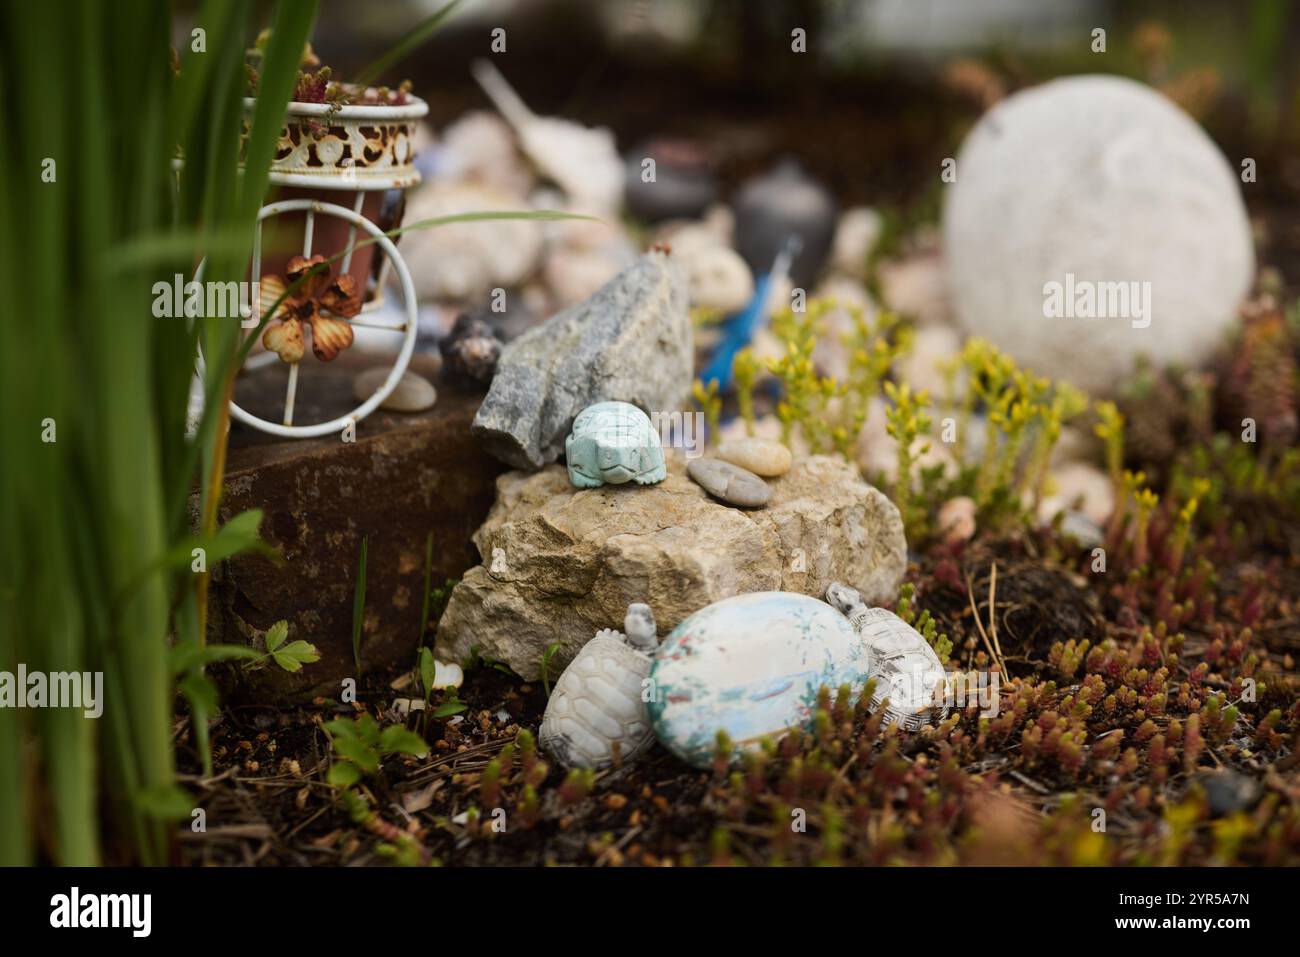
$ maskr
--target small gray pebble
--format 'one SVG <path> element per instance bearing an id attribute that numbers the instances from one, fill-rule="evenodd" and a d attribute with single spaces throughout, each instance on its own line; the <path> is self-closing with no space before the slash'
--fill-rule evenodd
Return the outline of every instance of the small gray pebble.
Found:
<path id="1" fill-rule="evenodd" d="M 1081 511 L 1075 510 L 1070 510 L 1064 513 L 1060 528 L 1062 532 L 1073 536 L 1082 547 L 1092 548 L 1102 544 L 1104 540 L 1104 533 L 1100 526 Z"/>
<path id="2" fill-rule="evenodd" d="M 771 498 L 771 488 L 758 476 L 733 464 L 709 457 L 701 457 L 689 461 L 687 470 L 690 478 L 715 497 L 729 504 L 746 508 L 755 508 L 765 506 Z"/>
<path id="3" fill-rule="evenodd" d="M 1247 809 L 1259 798 L 1259 785 L 1251 778 L 1231 770 L 1199 773 L 1195 779 L 1204 790 L 1212 816 L 1219 817 Z"/>

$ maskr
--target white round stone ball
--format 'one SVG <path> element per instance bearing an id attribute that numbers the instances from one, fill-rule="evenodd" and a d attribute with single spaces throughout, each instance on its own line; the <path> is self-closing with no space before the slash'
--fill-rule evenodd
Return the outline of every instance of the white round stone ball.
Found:
<path id="1" fill-rule="evenodd" d="M 1238 173 L 1195 121 L 1159 92 L 1126 78 L 1088 75 L 1061 79 L 1015 94 L 990 110 L 968 135 L 956 159 L 956 181 L 946 187 L 943 223 L 949 289 L 957 316 L 969 334 L 983 336 L 1038 374 L 1069 381 L 1096 394 L 1113 393 L 1143 353 L 1160 363 L 1198 364 L 1206 359 L 1233 320 L 1254 276 L 1254 251 Z"/>

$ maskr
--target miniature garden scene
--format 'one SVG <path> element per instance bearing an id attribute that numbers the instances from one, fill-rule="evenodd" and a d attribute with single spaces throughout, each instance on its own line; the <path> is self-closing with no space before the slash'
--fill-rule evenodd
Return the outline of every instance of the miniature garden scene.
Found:
<path id="1" fill-rule="evenodd" d="M 11 124 L 0 275 L 13 305 L 0 325 L 5 466 L 0 696 L 0 858 L 5 864 L 210 866 L 1293 865 L 1300 863 L 1300 73 L 1300 9 L 1280 0 L 1222 3 L 636 0 L 206 3 L 13 4 L 0 15 L 0 83 Z"/>

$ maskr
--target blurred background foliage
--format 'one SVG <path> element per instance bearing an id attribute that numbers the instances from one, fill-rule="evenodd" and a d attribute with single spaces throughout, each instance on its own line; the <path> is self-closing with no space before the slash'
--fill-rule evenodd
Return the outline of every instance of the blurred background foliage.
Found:
<path id="1" fill-rule="evenodd" d="M 935 170 L 988 105 L 1016 90 L 1061 75 L 1101 71 L 1134 77 L 1162 88 L 1198 118 L 1229 157 L 1254 157 L 1265 174 L 1245 193 L 1253 214 L 1263 207 L 1271 241 L 1288 253 L 1300 247 L 1300 101 L 1300 3 L 1284 0 L 839 0 L 467 0 L 423 49 L 396 68 L 430 104 L 429 122 L 437 131 L 470 110 L 491 108 L 468 68 L 473 60 L 490 54 L 491 30 L 505 29 L 507 50 L 495 60 L 536 112 L 609 128 L 624 147 L 653 136 L 705 141 L 725 191 L 791 153 L 845 205 L 870 204 L 899 214 L 911 224 L 937 218 L 939 185 Z M 440 0 L 391 0 L 382 4 L 322 0 L 312 45 L 339 77 L 353 75 L 441 5 Z M 1288 291 L 1300 287 L 1300 256 L 1279 256 Z M 196 6 L 181 3 L 173 30 L 176 38 L 186 37 Z M 806 30 L 807 53 L 791 56 L 791 30 Z M 1106 53 L 1091 51 L 1093 29 L 1106 29 Z"/>
<path id="2" fill-rule="evenodd" d="M 969 100 L 999 90 L 1007 92 L 1058 75 L 1085 72 L 1120 73 L 1160 83 L 1179 80 L 1218 91 L 1200 117 L 1229 153 L 1245 147 L 1252 156 L 1284 151 L 1300 139 L 1300 7 L 1287 0 L 938 0 L 469 0 L 431 42 L 398 69 L 430 101 L 430 121 L 437 129 L 469 109 L 489 106 L 467 68 L 473 59 L 489 54 L 492 28 L 506 30 L 507 52 L 498 62 L 537 112 L 610 127 L 623 144 L 647 135 L 705 135 L 727 149 L 722 174 L 735 181 L 786 151 L 797 150 L 844 203 L 871 202 L 916 192 L 933 180 L 933 149 L 954 146 L 972 119 Z M 324 0 L 312 44 L 341 77 L 354 73 L 440 5 L 439 0 L 395 0 L 381 4 Z M 790 56 L 791 29 L 807 31 L 807 54 Z M 1106 54 L 1091 52 L 1091 30 L 1107 29 Z M 1288 183 L 1300 185 L 1300 165 L 1293 160 Z M 175 25 L 179 35 L 187 27 L 183 9 Z"/>

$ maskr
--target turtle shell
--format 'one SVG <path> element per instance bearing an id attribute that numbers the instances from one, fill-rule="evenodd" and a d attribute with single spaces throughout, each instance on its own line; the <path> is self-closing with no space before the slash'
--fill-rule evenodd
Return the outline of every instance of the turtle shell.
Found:
<path id="1" fill-rule="evenodd" d="M 613 745 L 617 742 L 621 761 L 632 760 L 649 748 L 654 739 L 642 694 L 644 681 L 650 672 L 651 660 L 649 656 L 630 647 L 619 637 L 601 633 L 586 644 L 557 681 L 547 705 L 539 735 L 541 746 L 565 767 L 602 768 L 613 763 Z"/>
<path id="2" fill-rule="evenodd" d="M 654 733 L 667 748 L 690 764 L 706 768 L 714 757 L 718 731 L 725 731 L 737 751 L 757 749 L 764 737 L 776 739 L 789 730 L 811 727 L 820 686 L 836 689 L 846 683 L 856 695 L 871 673 L 871 654 L 843 614 L 820 600 L 794 592 L 762 592 L 740 595 L 712 604 L 683 620 L 658 649 L 651 672 L 652 692 L 649 710 Z"/>
<path id="3" fill-rule="evenodd" d="M 871 651 L 876 684 L 870 706 L 874 713 L 888 699 L 885 717 L 887 723 L 897 723 L 905 730 L 914 731 L 927 724 L 936 724 L 946 716 L 948 710 L 945 703 L 936 700 L 936 694 L 945 678 L 945 670 L 937 654 L 921 634 L 892 612 L 881 608 L 869 608 L 853 615 L 853 623 Z"/>

